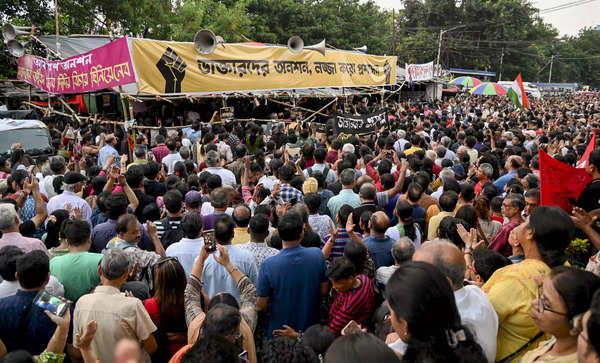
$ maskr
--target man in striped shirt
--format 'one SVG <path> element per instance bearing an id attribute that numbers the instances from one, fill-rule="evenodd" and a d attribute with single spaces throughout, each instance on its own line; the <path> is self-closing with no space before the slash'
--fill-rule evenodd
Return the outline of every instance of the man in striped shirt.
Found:
<path id="1" fill-rule="evenodd" d="M 345 228 L 349 217 L 355 209 L 346 203 L 339 208 L 336 218 L 336 222 L 338 226 L 337 233 L 334 232 L 335 236 L 332 238 L 331 233 L 326 235 L 324 239 L 326 242 L 321 247 L 324 252 L 324 257 L 330 261 L 337 257 L 343 256 L 344 249 L 346 245 L 351 239 L 349 234 Z M 362 238 L 359 233 L 354 233 L 360 238 Z M 329 247 L 326 249 L 323 247 Z"/>
<path id="2" fill-rule="evenodd" d="M 342 329 L 351 321 L 353 320 L 364 328 L 375 308 L 374 293 L 374 283 L 364 274 L 357 275 L 353 263 L 345 257 L 336 258 L 329 267 L 326 274 L 330 280 L 333 287 L 338 293 L 331 307 L 329 314 L 329 328 L 336 336 L 341 334 Z"/>

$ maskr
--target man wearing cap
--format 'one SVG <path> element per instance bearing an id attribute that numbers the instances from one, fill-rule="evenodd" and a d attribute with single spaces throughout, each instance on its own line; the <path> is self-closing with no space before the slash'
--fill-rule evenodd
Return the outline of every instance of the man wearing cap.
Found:
<path id="1" fill-rule="evenodd" d="M 50 199 L 47 206 L 48 214 L 49 215 L 57 209 L 63 209 L 69 204 L 73 209 L 77 208 L 81 210 L 83 218 L 89 223 L 91 224 L 91 217 L 92 213 L 89 204 L 83 199 L 76 194 L 82 191 L 83 185 L 85 178 L 83 175 L 77 172 L 70 171 L 65 174 L 63 181 L 63 193 L 57 195 Z"/>
<path id="2" fill-rule="evenodd" d="M 73 333 L 82 335 L 90 321 L 94 320 L 98 322 L 97 329 L 91 344 L 94 351 L 101 362 L 115 362 L 114 348 L 119 340 L 128 338 L 141 342 L 145 351 L 150 354 L 154 353 L 157 349 L 157 343 L 152 333 L 157 329 L 143 305 L 139 299 L 122 295 L 120 291 L 123 284 L 129 276 L 129 258 L 122 249 L 112 248 L 106 251 L 98 267 L 98 272 L 102 284 L 96 288 L 93 293 L 84 295 L 78 300 L 73 315 Z"/>
<path id="3" fill-rule="evenodd" d="M 111 135 L 106 136 L 105 145 L 99 150 L 97 163 L 100 168 L 103 168 L 109 155 L 114 155 L 114 161 L 115 165 L 120 167 L 120 161 L 119 154 L 115 147 L 117 144 L 117 139 L 113 134 L 109 134 Z"/>
<path id="4" fill-rule="evenodd" d="M 236 180 L 235 175 L 231 171 L 224 168 L 219 165 L 220 159 L 219 153 L 211 149 L 206 155 L 206 159 L 207 169 L 206 169 L 209 173 L 219 175 L 221 178 L 223 186 L 228 185 L 232 186 L 236 184 Z"/>

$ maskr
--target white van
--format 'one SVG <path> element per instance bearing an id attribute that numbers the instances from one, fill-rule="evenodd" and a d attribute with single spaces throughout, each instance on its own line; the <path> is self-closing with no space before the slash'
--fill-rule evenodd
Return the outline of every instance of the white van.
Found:
<path id="1" fill-rule="evenodd" d="M 11 152 L 10 146 L 15 143 L 19 143 L 23 146 L 23 150 L 29 155 L 33 157 L 44 155 L 51 155 L 54 151 L 52 147 L 49 131 L 47 127 L 43 122 L 36 120 L 21 120 L 2 118 L 0 120 L 0 155 L 9 155 Z"/>

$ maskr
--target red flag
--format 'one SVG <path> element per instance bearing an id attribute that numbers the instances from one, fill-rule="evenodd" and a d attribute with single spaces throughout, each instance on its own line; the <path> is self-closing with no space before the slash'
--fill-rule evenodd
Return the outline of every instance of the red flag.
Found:
<path id="1" fill-rule="evenodd" d="M 572 204 L 569 200 L 578 200 L 579 196 L 583 190 L 592 179 L 584 169 L 575 168 L 567 164 L 561 162 L 551 157 L 541 149 L 539 152 L 540 188 L 540 205 L 547 206 L 557 206 L 570 213 L 572 208 Z"/>
<path id="2" fill-rule="evenodd" d="M 584 153 L 579 161 L 577 162 L 576 167 L 579 168 L 585 168 L 587 165 L 591 152 L 594 151 L 596 144 L 596 129 L 594 129 L 593 135 Z"/>

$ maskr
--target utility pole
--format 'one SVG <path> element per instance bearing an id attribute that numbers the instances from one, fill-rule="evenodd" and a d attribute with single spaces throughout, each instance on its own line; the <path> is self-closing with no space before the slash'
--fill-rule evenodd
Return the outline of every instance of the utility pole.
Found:
<path id="1" fill-rule="evenodd" d="M 549 73 L 548 83 L 551 83 L 552 72 L 553 64 L 553 60 L 555 56 L 553 54 L 551 57 Z"/>
<path id="2" fill-rule="evenodd" d="M 440 30 L 439 38 L 438 43 L 438 51 L 436 64 L 437 64 L 439 68 L 441 52 L 442 38 L 443 34 L 445 33 L 459 28 L 465 27 L 468 25 L 459 25 L 454 27 L 453 27 L 446 30 Z"/>
<path id="3" fill-rule="evenodd" d="M 54 0 L 55 14 L 55 22 L 56 42 L 56 48 L 59 59 L 61 56 L 61 47 L 59 29 L 59 17 L 58 0 Z"/>
<path id="4" fill-rule="evenodd" d="M 500 62 L 500 69 L 498 81 L 501 81 L 502 79 L 503 64 L 504 48 L 503 46 L 502 50 Z"/>
<path id="5" fill-rule="evenodd" d="M 440 29 L 440 31 L 438 43 L 438 49 L 436 65 L 439 65 L 440 63 L 441 48 L 442 42 L 442 36 L 444 32 L 444 31 Z"/>

